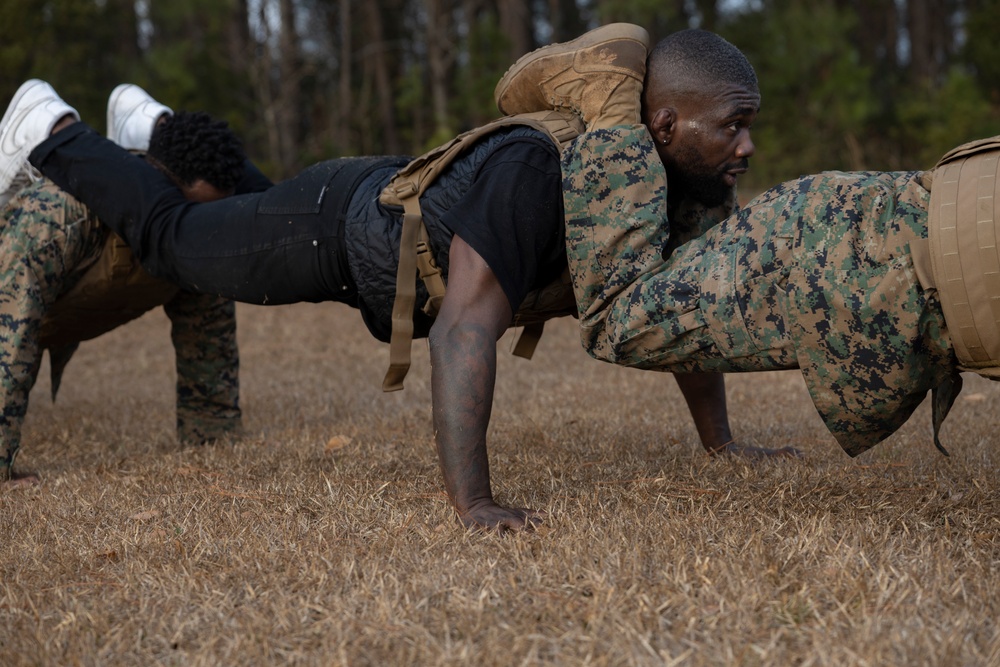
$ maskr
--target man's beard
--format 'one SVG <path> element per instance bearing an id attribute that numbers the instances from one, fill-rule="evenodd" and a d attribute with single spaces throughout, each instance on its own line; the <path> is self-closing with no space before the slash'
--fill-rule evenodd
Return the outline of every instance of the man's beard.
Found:
<path id="1" fill-rule="evenodd" d="M 696 150 L 689 149 L 682 152 L 668 171 L 670 194 L 690 198 L 709 208 L 723 205 L 733 190 L 722 178 L 729 169 L 746 168 L 748 161 L 744 158 L 741 162 L 725 165 L 720 168 L 710 167 Z"/>

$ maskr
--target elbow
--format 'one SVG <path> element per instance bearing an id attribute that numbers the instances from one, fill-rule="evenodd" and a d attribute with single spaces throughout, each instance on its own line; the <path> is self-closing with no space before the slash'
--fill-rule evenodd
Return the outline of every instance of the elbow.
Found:
<path id="1" fill-rule="evenodd" d="M 480 363 L 496 356 L 496 342 L 499 336 L 492 326 L 485 323 L 460 319 L 439 318 L 432 327 L 428 335 L 432 364 L 445 363 L 456 360 L 463 360 L 473 363 Z"/>
<path id="2" fill-rule="evenodd" d="M 428 343 L 432 351 L 436 349 L 441 349 L 447 346 L 449 340 L 455 336 L 459 323 L 448 318 L 438 317 L 434 322 L 428 333 Z"/>

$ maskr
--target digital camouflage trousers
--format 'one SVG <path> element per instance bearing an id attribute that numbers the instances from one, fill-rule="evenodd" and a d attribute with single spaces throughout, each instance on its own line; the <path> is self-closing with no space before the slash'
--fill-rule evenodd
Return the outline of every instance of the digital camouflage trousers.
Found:
<path id="1" fill-rule="evenodd" d="M 613 363 L 652 370 L 734 372 L 801 368 L 814 403 L 830 430 L 850 455 L 858 454 L 893 433 L 931 390 L 956 382 L 956 363 L 936 292 L 920 287 L 909 248 L 927 235 L 928 192 L 920 183 L 919 173 L 829 172 L 792 181 L 771 188 L 729 218 L 703 220 L 705 232 L 663 256 L 677 218 L 683 228 L 692 222 L 667 214 L 667 177 L 646 128 L 635 126 L 586 133 L 563 152 L 564 199 L 568 260 L 580 317 L 582 345 L 592 356 Z"/>

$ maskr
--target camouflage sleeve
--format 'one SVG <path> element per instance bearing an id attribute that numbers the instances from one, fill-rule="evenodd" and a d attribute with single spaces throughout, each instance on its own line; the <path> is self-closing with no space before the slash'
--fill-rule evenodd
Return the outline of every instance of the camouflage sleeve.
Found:
<path id="1" fill-rule="evenodd" d="M 564 210 L 569 265 L 582 326 L 596 325 L 601 321 L 608 305 L 638 278 L 654 271 L 664 263 L 662 252 L 668 242 L 666 173 L 644 126 L 593 131 L 582 135 L 563 151 L 562 160 Z"/>
<path id="2" fill-rule="evenodd" d="M 785 363 L 782 350 L 747 350 L 734 326 L 737 304 L 733 293 L 735 278 L 734 252 L 730 247 L 732 217 L 721 221 L 722 209 L 705 218 L 705 227 L 690 218 L 711 211 L 681 208 L 680 230 L 675 230 L 667 214 L 667 177 L 650 136 L 643 126 L 597 130 L 582 135 L 562 153 L 563 193 L 568 263 L 580 317 L 582 347 L 593 357 L 619 365 L 675 372 L 721 372 L 768 369 Z M 674 231 L 695 237 L 673 251 L 667 261 L 662 256 Z"/>
<path id="3" fill-rule="evenodd" d="M 580 317 L 581 341 L 587 352 L 596 358 L 618 364 L 668 370 L 691 370 L 686 368 L 666 368 L 652 364 L 677 333 L 668 327 L 654 327 L 654 319 L 669 319 L 671 312 L 685 309 L 669 295 L 637 295 L 636 289 L 664 268 L 663 250 L 667 247 L 670 231 L 667 221 L 667 177 L 650 135 L 642 125 L 586 132 L 562 152 L 563 193 L 568 263 Z"/>
<path id="4" fill-rule="evenodd" d="M 217 439 L 227 434 L 238 434 L 241 429 L 241 413 L 239 405 L 239 361 L 236 334 L 235 303 L 212 295 L 203 295 L 181 292 L 163 307 L 172 322 L 172 339 L 176 355 L 177 381 L 177 431 L 180 441 L 199 444 Z"/>
<path id="5" fill-rule="evenodd" d="M 29 393 L 35 382 L 41 360 L 39 337 L 41 320 L 47 308 L 72 282 L 99 252 L 103 238 L 94 220 L 85 207 L 48 181 L 41 181 L 17 193 L 0 214 L 0 401 L 0 476 L 7 477 L 19 449 L 21 426 L 28 407 Z"/>

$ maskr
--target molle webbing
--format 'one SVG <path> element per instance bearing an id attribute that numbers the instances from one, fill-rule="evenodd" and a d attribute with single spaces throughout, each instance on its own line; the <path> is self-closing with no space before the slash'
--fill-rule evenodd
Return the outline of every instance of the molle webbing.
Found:
<path id="1" fill-rule="evenodd" d="M 460 135 L 451 141 L 415 159 L 397 173 L 379 196 L 382 205 L 402 207 L 404 211 L 397 274 L 396 293 L 392 313 L 392 330 L 390 344 L 390 367 L 383 381 L 383 391 L 395 391 L 403 388 L 403 381 L 409 369 L 413 327 L 413 311 L 416 298 L 416 276 L 424 282 L 430 296 L 422 310 L 430 316 L 436 316 L 445 292 L 445 283 L 430 246 L 420 207 L 419 198 L 448 165 L 480 139 L 500 129 L 513 126 L 530 126 L 545 134 L 560 150 L 584 131 L 583 122 L 575 115 L 557 110 L 504 117 Z M 541 321 L 532 321 L 525 324 L 524 340 L 517 343 L 516 354 L 530 357 L 541 331 Z"/>
<path id="2" fill-rule="evenodd" d="M 976 372 L 992 379 L 1000 378 L 1000 243 L 1000 136 L 959 146 L 940 160 L 934 171 L 928 220 L 931 264 L 934 278 L 961 370 Z"/>

